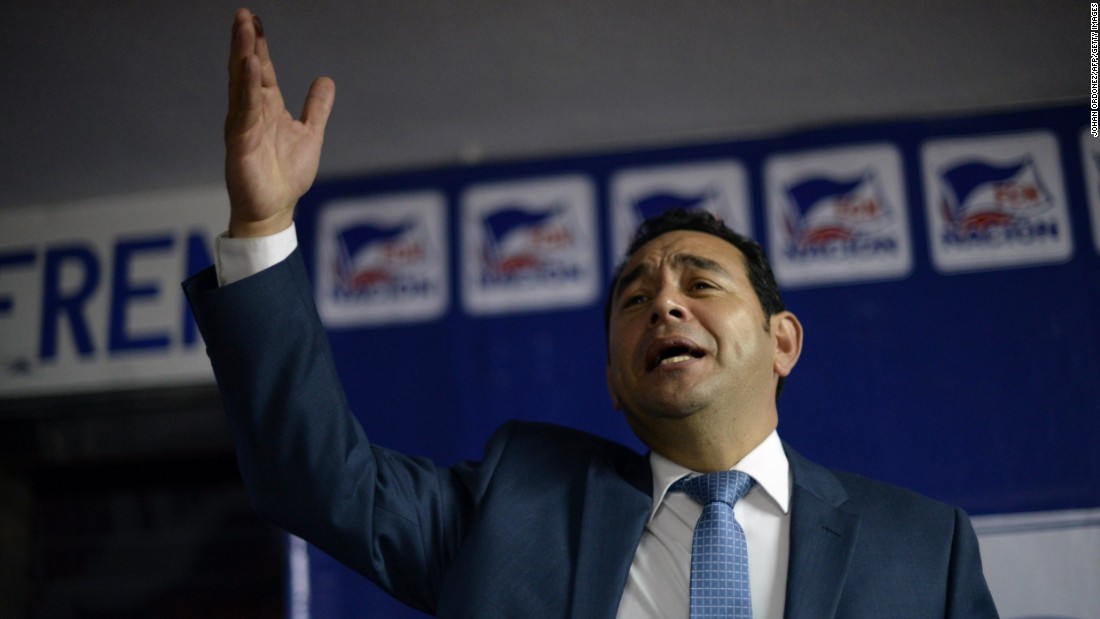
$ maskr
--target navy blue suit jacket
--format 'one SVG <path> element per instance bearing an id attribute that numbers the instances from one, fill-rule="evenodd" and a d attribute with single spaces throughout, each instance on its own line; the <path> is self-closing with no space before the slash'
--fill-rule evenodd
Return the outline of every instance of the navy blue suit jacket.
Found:
<path id="1" fill-rule="evenodd" d="M 297 251 L 286 262 L 240 282 L 218 289 L 212 268 L 183 284 L 207 345 L 233 431 L 239 465 L 253 504 L 262 514 L 366 576 L 409 605 L 446 617 L 481 619 L 501 617 L 613 618 L 651 506 L 651 473 L 647 457 L 603 438 L 556 426 L 515 422 L 503 425 L 489 441 L 481 461 L 445 468 L 372 445 L 348 408 L 313 301 L 313 292 Z M 899 488 L 823 468 L 786 447 L 793 477 L 786 618 L 981 618 L 997 616 L 982 573 L 976 537 L 964 512 Z"/>

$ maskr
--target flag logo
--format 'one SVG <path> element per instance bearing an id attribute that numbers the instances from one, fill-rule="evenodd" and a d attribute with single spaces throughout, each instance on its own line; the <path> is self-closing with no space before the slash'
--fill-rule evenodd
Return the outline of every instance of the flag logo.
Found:
<path id="1" fill-rule="evenodd" d="M 870 169 L 853 178 L 832 178 L 824 176 L 811 177 L 797 182 L 786 189 L 789 206 L 785 223 L 789 239 L 788 250 L 793 253 L 812 253 L 816 251 L 827 251 L 832 244 L 846 247 L 850 251 L 861 251 L 857 242 L 887 228 L 894 218 L 894 210 L 885 199 L 879 183 Z"/>
<path id="2" fill-rule="evenodd" d="M 559 254 L 568 253 L 574 246 L 576 235 L 568 224 L 568 219 L 562 216 L 568 210 L 565 204 L 553 204 L 540 207 L 515 204 L 503 206 L 484 217 L 481 222 L 483 227 L 483 242 L 484 279 L 500 281 L 523 277 L 536 277 L 542 269 L 551 268 Z"/>
<path id="3" fill-rule="evenodd" d="M 965 160 L 940 172 L 943 185 L 941 203 L 945 225 L 955 243 L 967 237 L 979 237 L 989 234 L 996 228 L 1007 228 L 1032 219 L 1054 207 L 1049 193 L 1044 187 L 1032 159 L 1026 158 L 1003 165 L 996 165 L 979 159 Z"/>

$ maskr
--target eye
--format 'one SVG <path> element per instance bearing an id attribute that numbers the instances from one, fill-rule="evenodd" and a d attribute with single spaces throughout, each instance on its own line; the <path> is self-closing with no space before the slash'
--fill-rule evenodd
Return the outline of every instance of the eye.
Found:
<path id="1" fill-rule="evenodd" d="M 697 280 L 692 282 L 690 288 L 693 290 L 706 290 L 717 289 L 717 286 L 708 281 L 704 280 Z"/>
<path id="2" fill-rule="evenodd" d="M 629 307 L 640 304 L 645 302 L 647 298 L 644 294 L 634 294 L 633 295 L 629 295 L 624 298 L 622 305 L 624 308 Z"/>

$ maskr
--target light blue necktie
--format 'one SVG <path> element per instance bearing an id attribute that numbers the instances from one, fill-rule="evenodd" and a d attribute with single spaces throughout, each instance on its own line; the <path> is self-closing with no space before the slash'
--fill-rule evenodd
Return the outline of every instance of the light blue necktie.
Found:
<path id="1" fill-rule="evenodd" d="M 703 511 L 696 524 L 693 536 L 690 587 L 690 618 L 752 619 L 752 606 L 749 579 L 747 543 L 744 531 L 734 517 L 733 505 L 751 489 L 753 479 L 741 471 L 724 471 L 678 480 L 670 490 L 685 492 L 703 506 Z"/>

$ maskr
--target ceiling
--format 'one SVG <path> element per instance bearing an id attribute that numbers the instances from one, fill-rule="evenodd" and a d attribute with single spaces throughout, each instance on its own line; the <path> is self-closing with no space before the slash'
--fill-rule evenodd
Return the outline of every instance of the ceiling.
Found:
<path id="1" fill-rule="evenodd" d="M 769 2 L 600 0 L 578 1 L 321 0 L 313 2 L 258 0 L 251 7 L 262 15 L 285 95 L 295 113 L 313 76 L 327 73 L 337 82 L 337 99 L 320 172 L 327 175 L 629 147 L 666 146 L 688 141 L 726 140 L 784 128 L 859 120 L 935 115 L 1071 100 L 1085 101 L 1088 91 L 1088 10 L 1085 2 L 1051 1 L 912 2 L 778 0 Z M 1 19 L 0 110 L 0 207 L 220 183 L 226 52 L 235 3 L 214 0 L 118 2 L 18 0 Z"/>

